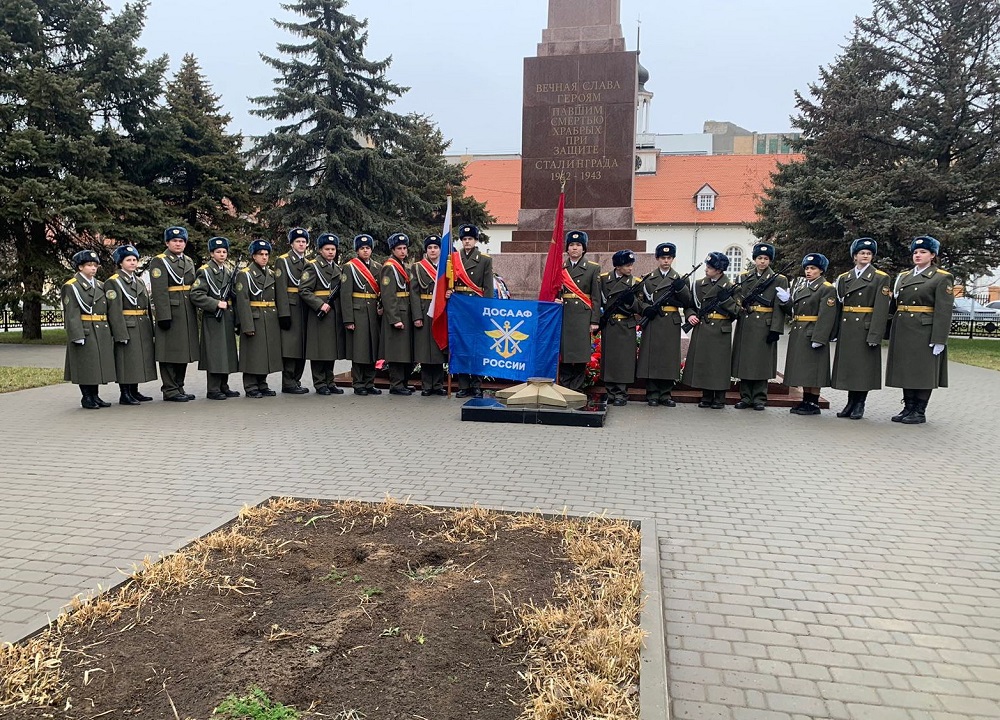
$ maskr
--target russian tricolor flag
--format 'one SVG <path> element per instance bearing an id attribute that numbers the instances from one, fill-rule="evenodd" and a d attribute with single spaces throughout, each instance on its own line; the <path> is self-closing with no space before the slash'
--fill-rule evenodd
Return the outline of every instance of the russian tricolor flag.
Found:
<path id="1" fill-rule="evenodd" d="M 450 284 L 450 268 L 449 264 L 453 249 L 452 244 L 452 197 L 448 194 L 447 201 L 447 208 L 442 233 L 442 252 L 438 262 L 437 275 L 435 282 L 429 311 L 432 321 L 432 335 L 435 341 L 442 350 L 448 346 L 447 300 L 445 296 Z"/>

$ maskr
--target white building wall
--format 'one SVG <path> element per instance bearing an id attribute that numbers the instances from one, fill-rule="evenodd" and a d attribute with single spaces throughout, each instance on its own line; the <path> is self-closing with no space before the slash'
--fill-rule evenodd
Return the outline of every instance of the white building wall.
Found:
<path id="1" fill-rule="evenodd" d="M 637 249 L 643 252 L 653 253 L 657 245 L 663 242 L 671 242 L 677 246 L 677 259 L 674 267 L 683 275 L 694 265 L 703 262 L 708 253 L 712 251 L 726 252 L 731 246 L 742 247 L 745 260 L 749 258 L 753 246 L 757 241 L 756 237 L 744 227 L 736 225 L 640 225 L 638 230 L 639 242 L 644 245 Z M 695 277 L 703 276 L 703 267 L 696 272 Z"/>

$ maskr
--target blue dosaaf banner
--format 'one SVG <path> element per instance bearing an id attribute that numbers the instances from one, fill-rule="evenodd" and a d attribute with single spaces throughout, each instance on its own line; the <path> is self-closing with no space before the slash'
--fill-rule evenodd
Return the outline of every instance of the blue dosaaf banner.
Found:
<path id="1" fill-rule="evenodd" d="M 449 300 L 447 305 L 450 354 L 449 373 L 467 373 L 525 382 L 530 377 L 556 378 L 561 334 L 562 308 L 557 303 L 472 297 L 455 293 Z"/>

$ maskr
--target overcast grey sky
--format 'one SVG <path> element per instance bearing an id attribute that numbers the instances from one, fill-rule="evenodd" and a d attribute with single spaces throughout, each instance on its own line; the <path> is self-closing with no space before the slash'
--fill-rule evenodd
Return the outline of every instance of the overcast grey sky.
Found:
<path id="1" fill-rule="evenodd" d="M 705 120 L 728 120 L 752 131 L 769 132 L 789 131 L 795 90 L 803 90 L 818 77 L 818 67 L 832 62 L 851 31 L 855 15 L 868 15 L 872 0 L 755 0 L 715 0 L 697 3 L 662 0 L 621 0 L 622 25 L 629 50 L 635 49 L 637 19 L 641 19 L 641 62 L 651 73 L 647 88 L 654 93 L 651 130 L 657 133 L 699 133 Z M 352 15 L 369 18 L 368 58 L 379 59 L 391 55 L 390 80 L 411 88 L 395 106 L 398 111 L 430 114 L 453 145 L 452 152 L 520 152 L 522 58 L 534 55 L 547 19 L 547 0 L 420 0 L 352 0 L 346 8 Z M 271 22 L 271 18 L 292 19 L 275 0 L 152 0 L 142 41 L 152 56 L 169 54 L 173 73 L 184 53 L 193 52 L 233 120 L 231 128 L 253 136 L 270 130 L 268 123 L 249 114 L 249 96 L 270 94 L 275 73 L 259 59 L 259 53 L 274 55 L 276 44 L 291 39 Z M 106 0 L 113 9 L 120 9 L 125 0 Z"/>

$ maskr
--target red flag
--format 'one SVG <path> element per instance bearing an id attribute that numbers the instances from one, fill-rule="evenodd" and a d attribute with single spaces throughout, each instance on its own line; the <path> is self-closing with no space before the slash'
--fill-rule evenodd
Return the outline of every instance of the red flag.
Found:
<path id="1" fill-rule="evenodd" d="M 559 198 L 554 228 L 544 270 L 538 300 L 552 302 L 559 296 L 562 285 L 564 209 L 565 201 L 565 193 L 561 192 Z"/>

